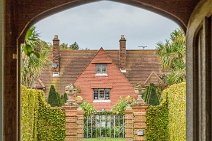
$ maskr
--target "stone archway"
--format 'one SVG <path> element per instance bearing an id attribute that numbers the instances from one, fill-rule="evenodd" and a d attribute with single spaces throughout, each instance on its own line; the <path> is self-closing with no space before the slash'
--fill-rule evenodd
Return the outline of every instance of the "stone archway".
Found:
<path id="1" fill-rule="evenodd" d="M 4 114 L 4 140 L 9 141 L 14 141 L 20 139 L 19 131 L 20 127 L 19 121 L 20 101 L 19 97 L 20 91 L 20 70 L 19 72 L 20 64 L 20 56 L 19 49 L 18 45 L 23 41 L 23 36 L 29 26 L 35 22 L 47 16 L 60 11 L 76 6 L 96 1 L 97 0 L 50 0 L 46 1 L 40 0 L 5 0 L 4 3 L 5 14 L 4 21 L 4 88 Z M 182 26 L 184 30 L 188 29 L 187 35 L 188 45 L 188 70 L 190 74 L 188 77 L 188 81 L 192 82 L 194 79 L 196 74 L 191 73 L 196 69 L 193 63 L 193 50 L 190 48 L 193 48 L 193 43 L 194 33 L 198 27 L 194 26 L 199 24 L 199 20 L 203 21 L 205 16 L 209 13 L 211 13 L 211 9 L 204 10 L 207 6 L 211 4 L 211 0 L 203 0 L 197 7 L 197 3 L 201 0 L 162 0 L 158 1 L 152 0 L 121 0 L 123 1 L 114 0 L 114 1 L 145 8 L 165 16 L 173 20 Z M 194 98 L 188 104 L 189 109 L 188 110 L 188 114 L 191 119 L 188 123 L 187 129 L 187 134 L 188 138 L 187 140 L 191 141 L 195 139 L 197 140 L 211 140 L 211 135 L 209 135 L 211 127 L 211 125 L 204 125 L 200 123 L 197 125 L 198 122 L 195 116 L 199 116 L 206 117 L 205 115 L 193 115 L 197 109 L 194 109 L 194 104 L 198 97 L 193 97 L 191 96 L 187 98 Z M 203 129 L 198 126 L 204 127 L 204 133 L 200 139 L 195 138 L 199 136 L 193 135 Z M 193 92 L 194 88 L 194 84 L 189 82 L 188 89 L 188 93 Z M 204 84 L 208 93 L 211 89 L 205 79 Z M 204 105 L 209 108 L 212 106 L 209 104 Z M 205 113 L 211 113 L 207 109 Z M 204 139 L 204 135 L 208 135 L 208 137 Z M 198 15 L 202 15 L 198 19 Z M 190 17 L 193 11 L 193 14 L 191 18 Z M 210 77 L 207 81 L 211 80 Z M 188 24 L 190 18 L 190 22 L 188 26 Z M 212 41 L 209 38 L 208 41 Z M 209 118 L 212 116 L 209 114 Z M 211 120 L 208 121 L 211 124 Z M 206 54 L 204 57 L 207 58 Z M 197 8 L 194 10 L 195 6 Z M 205 71 L 210 71 L 210 69 Z M 210 128 L 205 128 L 208 126 Z M 201 87 L 198 89 L 202 89 Z"/>
<path id="2" fill-rule="evenodd" d="M 42 1 L 40 0 L 36 1 L 34 0 L 28 1 L 23 0 L 16 3 L 18 7 L 22 7 L 22 9 L 21 10 L 17 9 L 18 13 L 19 12 L 25 13 L 17 16 L 17 20 L 19 21 L 17 25 L 18 35 L 20 39 L 21 40 L 24 35 L 26 31 L 31 25 L 40 20 L 48 16 L 61 11 L 77 6 L 93 2 L 100 2 L 97 0 L 88 0 L 84 1 L 80 0 L 64 0 L 56 1 L 58 0 L 46 1 Z M 188 18 L 192 11 L 194 7 L 194 5 L 199 1 L 197 0 L 193 0 L 175 1 L 170 2 L 166 0 L 161 0 L 160 2 L 156 2 L 153 0 L 112 0 L 110 1 L 118 2 L 138 7 L 149 10 L 168 18 L 176 22 L 177 23 L 185 30 L 189 19 Z M 184 7 L 186 4 L 186 8 Z"/>

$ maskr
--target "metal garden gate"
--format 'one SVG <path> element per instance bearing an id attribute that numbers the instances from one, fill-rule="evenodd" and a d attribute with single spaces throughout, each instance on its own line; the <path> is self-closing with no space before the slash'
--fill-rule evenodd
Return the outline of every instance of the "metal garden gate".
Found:
<path id="1" fill-rule="evenodd" d="M 117 115 L 105 113 L 102 113 L 100 112 L 84 118 L 84 138 L 98 138 L 102 137 L 117 138 L 125 138 L 125 122 L 124 115 Z"/>

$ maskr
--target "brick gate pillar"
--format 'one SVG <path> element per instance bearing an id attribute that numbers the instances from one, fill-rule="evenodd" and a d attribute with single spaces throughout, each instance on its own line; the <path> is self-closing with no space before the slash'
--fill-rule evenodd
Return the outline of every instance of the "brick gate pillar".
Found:
<path id="1" fill-rule="evenodd" d="M 81 107 L 78 107 L 77 112 L 77 135 L 78 141 L 82 141 L 84 137 L 84 113 Z"/>
<path id="2" fill-rule="evenodd" d="M 136 105 L 132 107 L 134 116 L 134 141 L 145 141 L 145 137 L 146 121 L 146 111 L 148 107 L 148 105 L 144 104 L 138 104 L 140 105 Z"/>
<path id="3" fill-rule="evenodd" d="M 125 137 L 126 141 L 132 141 L 133 139 L 133 112 L 132 107 L 131 107 L 128 105 L 125 111 Z"/>
<path id="4" fill-rule="evenodd" d="M 77 106 L 72 106 L 67 105 L 63 106 L 63 109 L 65 113 L 65 141 L 81 141 L 83 138 L 83 122 L 84 118 L 83 116 L 83 112 L 81 108 Z"/>

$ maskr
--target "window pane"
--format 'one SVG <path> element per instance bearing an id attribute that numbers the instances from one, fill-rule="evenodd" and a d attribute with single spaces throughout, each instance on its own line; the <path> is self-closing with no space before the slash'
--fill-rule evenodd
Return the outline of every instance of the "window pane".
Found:
<path id="1" fill-rule="evenodd" d="M 107 72 L 106 69 L 106 64 L 102 64 L 102 73 L 106 73 Z"/>
<path id="2" fill-rule="evenodd" d="M 110 89 L 105 89 L 105 99 L 109 100 L 110 98 Z"/>
<path id="3" fill-rule="evenodd" d="M 110 98 L 110 89 L 93 89 L 94 93 L 93 91 L 94 96 L 94 100 L 109 100 Z"/>
<path id="4" fill-rule="evenodd" d="M 96 64 L 96 73 L 99 74 L 106 74 L 107 72 L 107 65 L 105 64 Z"/>
<path id="5" fill-rule="evenodd" d="M 99 99 L 104 99 L 104 89 L 100 89 L 99 92 Z"/>
<path id="6" fill-rule="evenodd" d="M 94 99 L 97 100 L 98 98 L 98 89 L 94 89 Z"/>
<path id="7" fill-rule="evenodd" d="M 101 73 L 101 67 L 98 63 L 96 66 L 96 73 Z"/>

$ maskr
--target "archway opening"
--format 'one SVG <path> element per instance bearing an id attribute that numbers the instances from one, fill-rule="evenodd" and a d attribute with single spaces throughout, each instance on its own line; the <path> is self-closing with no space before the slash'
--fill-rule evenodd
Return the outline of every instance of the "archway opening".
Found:
<path id="1" fill-rule="evenodd" d="M 61 89 L 64 89 L 64 86 L 62 86 L 63 88 Z M 150 76 L 149 74 L 148 76 Z M 56 39 L 56 38 L 55 37 L 55 39 Z M 148 59 L 147 58 L 147 60 L 148 60 Z M 150 58 L 150 60 L 151 60 L 151 59 Z M 154 59 L 153 58 L 153 60 L 154 60 Z M 134 65 L 134 67 L 135 67 L 135 66 Z M 127 71 L 127 70 L 126 69 L 126 71 Z M 60 81 L 60 80 L 59 79 L 59 81 Z M 58 83 L 58 82 L 57 81 L 57 83 Z M 66 84 L 65 83 L 65 85 L 66 85 Z"/>

